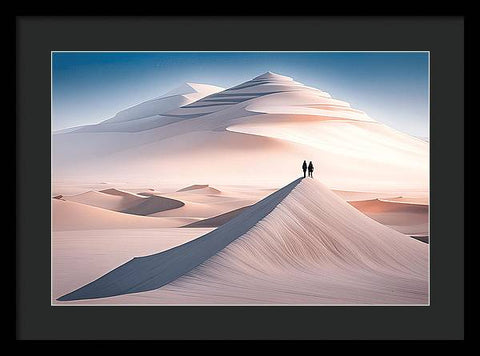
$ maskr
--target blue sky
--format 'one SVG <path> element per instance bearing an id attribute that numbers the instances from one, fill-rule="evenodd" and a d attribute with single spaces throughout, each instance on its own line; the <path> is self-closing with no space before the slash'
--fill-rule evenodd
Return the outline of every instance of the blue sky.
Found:
<path id="1" fill-rule="evenodd" d="M 225 88 L 239 84 L 265 72 L 270 71 L 289 76 L 303 84 L 327 91 L 335 98 L 349 102 L 353 108 L 365 111 L 369 116 L 394 128 L 421 137 L 428 137 L 428 53 L 398 52 L 169 52 L 53 52 L 52 57 L 53 110 L 52 129 L 57 130 L 80 125 L 97 123 L 111 117 L 120 110 L 160 95 L 187 82 L 194 82 L 217 85 Z"/>

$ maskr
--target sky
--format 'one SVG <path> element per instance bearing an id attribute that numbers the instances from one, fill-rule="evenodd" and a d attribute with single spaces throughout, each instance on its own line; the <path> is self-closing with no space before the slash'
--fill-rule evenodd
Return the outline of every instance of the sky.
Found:
<path id="1" fill-rule="evenodd" d="M 97 123 L 112 117 L 119 111 L 144 101 L 161 95 L 187 82 L 210 84 L 226 88 L 242 83 L 268 71 L 292 77 L 294 80 L 330 93 L 334 98 L 349 102 L 353 108 L 365 111 L 370 117 L 391 127 L 418 137 L 428 138 L 429 134 L 429 95 L 428 52 L 423 52 L 52 52 L 52 130 L 55 131 L 76 126 Z"/>

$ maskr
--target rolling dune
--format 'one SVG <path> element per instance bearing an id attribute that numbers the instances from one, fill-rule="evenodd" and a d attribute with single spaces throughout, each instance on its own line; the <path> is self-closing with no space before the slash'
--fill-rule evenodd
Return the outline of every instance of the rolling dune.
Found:
<path id="1" fill-rule="evenodd" d="M 120 191 L 116 189 L 109 189 L 98 192 L 96 191 L 90 191 L 72 196 L 63 196 L 63 200 L 80 203 L 88 205 L 116 211 L 122 211 L 142 202 L 144 198 L 130 193 Z"/>
<path id="2" fill-rule="evenodd" d="M 204 193 L 212 194 L 219 194 L 222 192 L 218 190 L 212 187 L 211 188 L 208 184 L 206 185 L 192 185 L 176 191 L 179 192 L 183 192 L 188 191 L 194 193 L 206 194 Z"/>
<path id="3" fill-rule="evenodd" d="M 245 206 L 216 216 L 191 223 L 181 227 L 188 228 L 200 228 L 217 227 L 222 225 L 234 218 L 241 213 L 250 206 Z"/>
<path id="4" fill-rule="evenodd" d="M 163 211 L 180 208 L 186 204 L 178 200 L 168 198 L 160 196 L 157 196 L 152 194 L 144 199 L 143 201 L 138 204 L 124 210 L 122 212 L 130 214 L 139 215 L 151 215 Z"/>
<path id="5" fill-rule="evenodd" d="M 52 228 L 55 236 L 54 244 L 69 248 L 68 234 L 77 238 L 80 257 L 60 251 L 59 256 L 68 256 L 73 260 L 102 253 L 106 261 L 72 268 L 88 270 L 88 274 L 75 271 L 81 278 L 70 278 L 62 271 L 62 287 L 55 290 L 56 303 L 65 304 L 420 304 L 428 304 L 428 245 L 411 237 L 428 236 L 429 143 L 391 128 L 325 91 L 307 86 L 283 75 L 269 72 L 227 89 L 202 84 L 188 83 L 173 91 L 121 111 L 104 122 L 55 132 L 52 138 Z M 314 179 L 299 179 L 303 159 L 314 161 Z M 118 256 L 107 248 L 121 234 L 125 241 L 116 245 Z M 145 241 L 149 249 L 144 249 L 134 233 Z M 99 237 L 98 249 L 87 246 Z M 67 261 L 65 257 L 59 264 L 65 268 Z"/>
<path id="6" fill-rule="evenodd" d="M 239 304 L 294 303 L 327 304 L 360 304 L 364 303 L 391 304 L 428 304 L 428 246 L 380 224 L 360 213 L 317 181 L 310 179 L 298 179 L 262 200 L 217 229 L 185 244 L 157 254 L 133 259 L 94 281 L 62 297 L 60 301 L 102 298 L 103 302 L 116 303 L 139 303 L 172 304 L 181 303 L 204 304 L 226 303 Z"/>
<path id="7" fill-rule="evenodd" d="M 320 177 L 327 186 L 339 190 L 364 191 L 428 191 L 428 143 L 419 139 L 392 129 L 322 90 L 306 86 L 286 76 L 268 72 L 250 80 L 224 90 L 189 84 L 191 91 L 202 92 L 191 101 L 166 107 L 148 102 L 123 111 L 102 123 L 81 128 L 72 132 L 58 133 L 53 136 L 53 176 L 60 181 L 65 177 L 101 176 L 102 181 L 137 181 L 149 176 L 153 185 L 159 176 L 165 184 L 191 184 L 191 177 L 200 182 L 208 182 L 214 186 L 234 184 L 283 186 L 299 175 L 302 159 L 312 159 L 316 167 L 315 176 Z M 177 94 L 164 95 L 169 100 Z"/>
<path id="8" fill-rule="evenodd" d="M 79 230 L 108 229 L 117 229 L 173 227 L 179 227 L 197 221 L 197 219 L 184 217 L 163 217 L 159 218 L 127 214 L 75 202 L 56 199 L 52 199 L 52 231 Z"/>
<path id="9" fill-rule="evenodd" d="M 135 194 L 113 188 L 98 191 L 92 191 L 72 196 L 62 196 L 62 200 L 70 201 L 114 211 L 136 215 L 148 215 L 167 210 L 180 208 L 185 205 L 182 201 L 156 195 L 151 193 L 145 192 L 141 194 Z"/>
<path id="10" fill-rule="evenodd" d="M 429 214 L 429 206 L 425 204 L 419 204 L 407 202 L 393 198 L 388 200 L 377 199 L 358 201 L 350 201 L 350 204 L 366 215 L 382 224 L 390 227 L 402 233 L 413 236 L 414 235 L 429 236 L 429 226 L 428 222 Z"/>

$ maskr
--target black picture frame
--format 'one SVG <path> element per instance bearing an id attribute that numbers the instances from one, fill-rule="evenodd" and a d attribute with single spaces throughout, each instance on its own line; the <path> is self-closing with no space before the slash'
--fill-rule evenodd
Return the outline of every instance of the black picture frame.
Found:
<path id="1" fill-rule="evenodd" d="M 234 339 L 305 340 L 309 339 L 352 340 L 366 339 L 461 340 L 465 337 L 464 320 L 464 246 L 464 17 L 452 17 L 209 17 L 73 17 L 21 16 L 16 19 L 16 339 L 102 339 L 175 340 L 198 339 Z M 50 181 L 51 91 L 50 53 L 57 50 L 70 51 L 150 51 L 210 51 L 430 51 L 430 181 L 431 195 L 430 306 L 320 306 L 251 307 L 203 306 L 140 306 L 113 306 L 76 307 L 50 306 L 51 251 Z"/>

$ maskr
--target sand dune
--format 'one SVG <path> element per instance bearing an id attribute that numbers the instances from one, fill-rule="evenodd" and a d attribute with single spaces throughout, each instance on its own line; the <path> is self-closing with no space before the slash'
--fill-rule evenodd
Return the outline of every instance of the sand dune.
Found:
<path id="1" fill-rule="evenodd" d="M 204 193 L 215 194 L 219 194 L 222 192 L 208 185 L 192 185 L 187 187 L 186 187 L 176 191 L 178 192 L 183 192 L 187 191 L 195 193 Z"/>
<path id="2" fill-rule="evenodd" d="M 214 217 L 205 219 L 183 226 L 185 228 L 198 228 L 217 227 L 222 225 L 234 218 L 241 213 L 246 209 L 251 206 L 245 206 L 219 215 Z"/>
<path id="3" fill-rule="evenodd" d="M 102 175 L 99 179 L 107 181 L 122 180 L 136 181 L 150 176 L 153 184 L 158 176 L 167 184 L 191 184 L 191 176 L 200 182 L 207 182 L 215 186 L 233 184 L 283 186 L 299 176 L 301 160 L 312 159 L 317 167 L 315 173 L 327 186 L 338 190 L 365 191 L 421 190 L 428 191 L 428 143 L 422 140 L 389 128 L 341 100 L 333 98 L 327 92 L 301 84 L 288 77 L 269 72 L 230 88 L 207 95 L 155 117 L 141 117 L 128 109 L 113 120 L 72 132 L 54 134 L 53 139 L 53 176 L 57 180 L 70 176 L 80 177 Z"/>
<path id="4" fill-rule="evenodd" d="M 158 288 L 174 280 L 199 265 L 249 230 L 261 219 L 270 213 L 281 200 L 298 184 L 300 180 L 296 180 L 283 189 L 276 192 L 259 202 L 252 209 L 248 209 L 228 223 L 211 232 L 197 239 L 158 254 L 134 259 L 95 281 L 59 299 L 60 300 L 68 300 L 97 298 L 149 290 Z"/>
<path id="5" fill-rule="evenodd" d="M 158 193 L 162 196 L 183 202 L 185 205 L 176 209 L 166 210 L 149 215 L 152 216 L 178 216 L 198 218 L 202 219 L 211 218 L 256 203 L 269 193 L 257 188 L 243 187 L 244 191 L 221 191 L 207 185 L 195 185 L 186 190 L 182 189 L 171 193 Z"/>
<path id="6" fill-rule="evenodd" d="M 113 188 L 98 191 L 92 191 L 72 196 L 61 197 L 64 200 L 71 201 L 105 209 L 136 215 L 148 215 L 167 210 L 180 208 L 185 205 L 182 201 L 156 195 L 146 192 L 142 194 L 135 194 Z"/>
<path id="7" fill-rule="evenodd" d="M 382 192 L 370 192 L 354 191 L 332 190 L 338 196 L 347 201 L 369 200 L 374 199 L 393 199 L 397 196 L 395 194 Z"/>
<path id="8" fill-rule="evenodd" d="M 392 198 L 387 198 L 381 200 L 387 201 L 400 202 L 412 204 L 427 205 L 429 205 L 429 197 L 426 195 L 422 196 L 416 197 L 403 197 L 403 196 Z"/>
<path id="9" fill-rule="evenodd" d="M 288 77 L 268 72 L 228 89 L 190 83 L 159 97 L 126 109 L 99 124 L 70 129 L 55 133 L 52 138 L 52 216 L 52 226 L 56 236 L 105 237 L 96 250 L 83 247 L 82 251 L 103 253 L 105 261 L 87 269 L 90 273 L 64 283 L 57 296 L 70 292 L 61 299 L 100 303 L 207 304 L 266 304 L 270 303 L 359 304 L 426 303 L 428 299 L 428 246 L 405 235 L 428 236 L 428 142 L 394 130 L 322 90 L 306 86 Z M 151 238 L 148 250 L 140 249 L 137 241 L 129 240 L 136 249 L 123 251 L 122 260 L 104 251 L 121 229 L 138 230 L 139 236 Z M 198 229 L 172 229 L 177 243 L 189 240 L 201 226 L 220 226 L 203 236 L 179 246 L 163 244 L 150 229 L 187 226 Z M 311 179 L 297 180 L 303 159 L 313 160 L 316 168 L 314 174 L 323 184 Z M 269 191 L 245 191 L 246 187 L 284 187 L 260 201 Z M 244 192 L 223 189 L 227 185 L 243 185 Z M 135 259 L 111 270 L 131 257 L 159 253 Z M 210 184 L 188 186 L 193 180 Z M 69 183 L 72 176 L 80 185 Z M 158 237 L 171 234 L 165 230 Z M 107 274 L 87 284 L 109 270 Z"/>
<path id="10" fill-rule="evenodd" d="M 110 188 L 101 190 L 99 191 L 102 193 L 117 196 L 125 197 L 126 198 L 135 197 L 136 195 L 132 193 L 118 189 L 114 188 Z"/>
<path id="11" fill-rule="evenodd" d="M 114 189 L 107 190 L 104 190 L 100 192 L 95 191 L 91 191 L 72 196 L 64 196 L 63 199 L 69 201 L 80 203 L 88 205 L 116 211 L 121 211 L 129 208 L 130 207 L 141 203 L 144 198 L 133 194 L 124 192 Z"/>
<path id="12" fill-rule="evenodd" d="M 206 186 L 193 186 L 188 189 L 179 192 L 163 193 L 152 190 L 138 189 L 133 189 L 136 193 L 114 188 L 110 188 L 99 191 L 90 191 L 71 196 L 56 195 L 53 199 L 78 203 L 85 206 L 84 208 L 74 205 L 62 205 L 53 210 L 53 220 L 55 229 L 75 229 L 116 228 L 116 222 L 120 223 L 119 227 L 129 225 L 120 220 L 120 216 L 108 214 L 104 210 L 134 215 L 148 216 L 155 218 L 160 218 L 159 223 L 153 226 L 168 227 L 176 227 L 214 217 L 218 218 L 203 223 L 213 226 L 218 226 L 229 218 L 235 216 L 235 213 L 221 215 L 252 204 L 256 202 L 267 194 L 262 191 L 250 191 L 246 194 L 239 191 L 222 193 L 217 189 Z M 87 207 L 102 208 L 97 216 L 93 217 L 94 211 Z M 63 213 L 69 216 L 65 222 L 60 222 Z M 78 221 L 75 222 L 74 210 L 79 210 Z"/>
<path id="13" fill-rule="evenodd" d="M 388 200 L 377 199 L 358 201 L 351 201 L 350 204 L 366 215 L 375 220 L 398 231 L 408 235 L 429 235 L 428 222 L 429 206 L 425 204 L 419 204 L 404 202 L 400 200 L 394 200 L 397 198 L 393 198 Z"/>
<path id="14" fill-rule="evenodd" d="M 239 303 L 243 304 L 282 303 L 378 303 L 382 304 L 401 303 L 428 303 L 428 246 L 384 226 L 365 216 L 326 188 L 323 184 L 311 179 L 299 179 L 267 197 L 217 229 L 192 241 L 158 254 L 133 259 L 89 284 L 64 296 L 58 300 L 71 300 L 120 296 L 109 298 L 108 302 L 179 303 Z"/>
<path id="15" fill-rule="evenodd" d="M 64 130 L 63 133 L 100 132 L 110 132 L 114 131 L 125 132 L 137 132 L 163 126 L 173 122 L 177 121 L 177 118 L 168 114 L 170 111 L 198 100 L 204 97 L 223 90 L 223 88 L 211 85 L 192 83 L 184 83 L 179 87 L 161 96 L 141 103 L 121 111 L 111 118 L 95 125 L 89 125 L 68 130 Z"/>
<path id="16" fill-rule="evenodd" d="M 387 200 L 379 199 L 374 199 L 370 200 L 352 201 L 349 203 L 363 212 L 368 213 L 393 212 L 403 212 L 422 213 L 428 211 L 428 207 L 424 204 L 418 204 L 403 202 L 398 202 L 391 199 Z"/>
<path id="17" fill-rule="evenodd" d="M 181 217 L 164 217 L 158 218 L 143 216 L 132 215 L 105 209 L 70 201 L 65 201 L 57 199 L 52 199 L 52 231 L 79 230 L 104 229 L 156 228 L 165 227 L 179 227 L 196 221 L 198 219 Z"/>
<path id="18" fill-rule="evenodd" d="M 172 210 L 166 210 L 156 213 L 149 215 L 156 217 L 167 217 L 180 216 L 198 218 L 211 218 L 229 211 L 236 209 L 252 204 L 252 201 L 247 201 L 237 200 L 231 201 L 212 203 L 199 203 L 183 200 L 185 205 L 179 208 Z"/>
<path id="19" fill-rule="evenodd" d="M 168 210 L 180 208 L 186 204 L 178 200 L 168 198 L 154 195 L 151 195 L 147 197 L 139 204 L 124 210 L 122 212 L 130 214 L 139 215 L 149 215 Z"/>
<path id="20" fill-rule="evenodd" d="M 55 299 L 74 289 L 80 284 L 85 284 L 96 278 L 100 274 L 105 273 L 130 259 L 132 255 L 147 255 L 171 248 L 200 236 L 212 230 L 211 228 L 182 229 L 172 228 L 131 228 L 125 229 L 80 230 L 72 231 L 53 231 L 52 236 L 52 303 L 56 304 Z"/>

